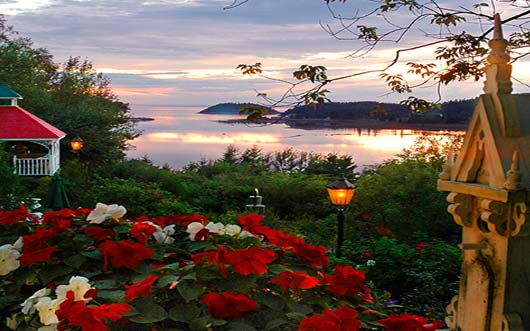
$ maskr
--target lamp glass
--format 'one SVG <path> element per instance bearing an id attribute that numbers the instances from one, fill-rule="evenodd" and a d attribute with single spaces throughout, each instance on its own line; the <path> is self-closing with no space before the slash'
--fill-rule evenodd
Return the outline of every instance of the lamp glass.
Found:
<path id="1" fill-rule="evenodd" d="M 354 188 L 329 188 L 328 186 L 327 190 L 331 201 L 333 205 L 340 206 L 345 206 L 349 204 L 354 196 L 355 190 Z"/>
<path id="2" fill-rule="evenodd" d="M 84 144 L 83 140 L 79 137 L 76 137 L 70 141 L 70 146 L 73 151 L 78 151 L 83 148 Z"/>

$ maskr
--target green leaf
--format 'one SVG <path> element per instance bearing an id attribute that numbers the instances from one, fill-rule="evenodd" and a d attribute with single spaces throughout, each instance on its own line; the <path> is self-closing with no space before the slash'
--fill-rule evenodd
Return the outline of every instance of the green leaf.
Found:
<path id="1" fill-rule="evenodd" d="M 125 300 L 125 292 L 122 290 L 100 290 L 102 291 L 98 291 L 97 297 L 112 301 L 113 302 L 120 302 Z"/>
<path id="2" fill-rule="evenodd" d="M 103 258 L 103 257 L 102 253 L 98 250 L 95 250 L 91 251 L 82 251 L 80 254 L 86 257 L 93 259 L 102 260 Z"/>
<path id="3" fill-rule="evenodd" d="M 285 305 L 285 303 L 282 297 L 268 293 L 262 293 L 264 294 L 260 295 L 263 304 L 270 308 L 274 310 L 280 311 L 284 309 Z"/>
<path id="4" fill-rule="evenodd" d="M 200 308 L 194 305 L 190 305 L 180 304 L 182 305 L 177 305 L 170 309 L 169 314 L 169 318 L 177 322 L 188 322 L 198 317 L 201 312 Z"/>
<path id="5" fill-rule="evenodd" d="M 121 225 L 113 228 L 113 231 L 118 234 L 123 233 L 128 233 L 130 229 L 130 227 L 122 225 Z"/>
<path id="6" fill-rule="evenodd" d="M 94 287 L 98 289 L 98 291 L 103 290 L 113 289 L 117 288 L 117 285 L 115 280 L 113 279 L 105 279 L 101 280 L 98 280 L 94 282 Z"/>
<path id="7" fill-rule="evenodd" d="M 63 259 L 63 262 L 67 265 L 75 269 L 78 269 L 86 262 L 87 258 L 81 255 L 71 255 L 73 256 L 69 256 Z"/>
<path id="8" fill-rule="evenodd" d="M 284 319 L 279 318 L 277 319 L 271 320 L 270 323 L 269 321 L 265 327 L 264 331 L 274 330 L 276 328 L 287 323 L 289 323 L 288 321 Z"/>
<path id="9" fill-rule="evenodd" d="M 193 242 L 189 247 L 190 247 L 189 250 L 191 252 L 197 251 L 209 246 L 211 246 L 211 243 L 207 241 L 195 241 L 197 242 Z"/>
<path id="10" fill-rule="evenodd" d="M 47 284 L 54 280 L 55 278 L 73 273 L 73 269 L 69 267 L 64 266 L 64 267 L 53 265 L 54 266 L 50 266 L 47 268 L 43 268 L 39 274 L 39 278 L 43 284 Z"/>
<path id="11" fill-rule="evenodd" d="M 200 295 L 204 292 L 203 288 L 198 284 L 194 282 L 188 281 L 182 281 L 177 284 L 177 289 L 180 294 L 184 299 L 187 302 L 198 299 Z"/>
<path id="12" fill-rule="evenodd" d="M 230 322 L 232 323 L 228 324 L 229 329 L 227 330 L 232 331 L 257 331 L 255 328 L 250 325 L 244 323 L 238 322 Z"/>
<path id="13" fill-rule="evenodd" d="M 178 278 L 177 276 L 171 275 L 167 275 L 160 278 L 159 278 L 157 282 L 160 287 L 164 287 L 168 285 L 172 282 L 177 280 Z"/>
<path id="14" fill-rule="evenodd" d="M 134 305 L 139 314 L 129 318 L 132 322 L 144 324 L 151 323 L 155 323 L 164 320 L 168 318 L 168 314 L 165 309 L 154 302 L 149 298 L 143 298 L 137 300 Z"/>

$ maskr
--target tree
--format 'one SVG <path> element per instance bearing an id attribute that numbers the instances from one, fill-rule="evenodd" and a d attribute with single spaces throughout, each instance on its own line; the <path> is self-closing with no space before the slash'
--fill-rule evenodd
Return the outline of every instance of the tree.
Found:
<path id="1" fill-rule="evenodd" d="M 127 141 L 139 135 L 130 119 L 129 106 L 121 101 L 113 94 L 107 79 L 95 71 L 91 63 L 87 60 L 82 61 L 79 57 L 72 57 L 62 65 L 55 63 L 51 54 L 45 48 L 35 48 L 29 38 L 21 38 L 7 23 L 0 14 L 0 82 L 21 94 L 24 98 L 20 103 L 23 107 L 65 132 L 70 139 L 62 139 L 62 158 L 74 157 L 69 151 L 68 141 L 76 135 L 82 136 L 86 143 L 80 155 L 81 159 L 92 165 L 98 165 L 112 160 L 123 159 L 124 151 L 128 148 Z"/>
<path id="2" fill-rule="evenodd" d="M 530 16 L 530 2 L 518 0 L 492 0 L 485 2 L 458 1 L 451 4 L 435 0 L 381 0 L 365 1 L 323 0 L 336 24 L 321 24 L 323 29 L 337 40 L 350 42 L 354 45 L 350 57 L 359 58 L 388 45 L 398 45 L 398 49 L 389 57 L 387 65 L 377 69 L 353 72 L 342 76 L 330 77 L 325 66 L 302 64 L 299 69 L 293 72 L 293 80 L 276 79 L 269 77 L 260 64 L 242 64 L 238 66 L 242 73 L 275 80 L 287 85 L 285 92 L 276 98 L 261 92 L 257 94 L 268 103 L 277 106 L 304 104 L 314 105 L 328 101 L 329 86 L 335 82 L 372 74 L 379 74 L 380 78 L 385 80 L 391 92 L 409 96 L 401 102 L 414 111 L 424 111 L 436 106 L 441 99 L 442 87 L 456 81 L 462 81 L 472 79 L 476 81 L 483 77 L 486 60 L 489 51 L 487 44 L 492 30 L 495 14 L 503 12 L 502 26 L 509 31 L 506 37 L 511 44 L 512 63 L 530 54 L 530 29 L 526 26 Z M 426 101 L 413 95 L 417 88 L 429 86 L 437 90 L 438 100 Z M 426 60 L 403 62 L 403 54 L 418 52 L 420 50 L 427 50 L 433 54 Z M 408 68 L 407 74 L 419 78 L 412 81 L 406 79 L 404 73 L 393 74 L 390 69 L 402 64 Z M 251 0 L 235 0 L 225 8 L 235 8 Z"/>

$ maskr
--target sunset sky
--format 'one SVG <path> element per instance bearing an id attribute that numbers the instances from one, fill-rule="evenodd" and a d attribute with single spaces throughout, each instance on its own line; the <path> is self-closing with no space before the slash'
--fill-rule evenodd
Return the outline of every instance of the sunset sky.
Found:
<path id="1" fill-rule="evenodd" d="M 320 64 L 329 68 L 333 76 L 383 66 L 393 57 L 397 44 L 388 44 L 359 59 L 346 57 L 361 44 L 354 41 L 337 41 L 322 29 L 319 23 L 336 24 L 323 0 L 251 0 L 243 6 L 229 10 L 222 10 L 233 0 L 0 0 L 0 11 L 22 36 L 30 37 L 36 46 L 48 48 L 59 63 L 71 56 L 79 56 L 90 59 L 97 70 L 106 73 L 111 80 L 113 89 L 122 101 L 137 105 L 155 104 L 164 105 L 209 105 L 221 102 L 238 101 L 256 101 L 256 90 L 267 92 L 271 97 L 281 93 L 285 86 L 261 79 L 244 77 L 234 68 L 239 64 L 261 62 L 267 74 L 277 78 L 285 78 L 301 64 Z M 349 101 L 372 100 L 391 102 L 407 98 L 402 95 L 387 95 L 386 85 L 375 75 L 336 83 L 331 88 L 333 92 L 330 96 L 334 101 Z M 451 85 L 442 90 L 444 100 L 474 97 L 481 93 L 482 81 Z M 371 1 L 353 1 L 335 5 L 336 11 L 347 15 Z M 528 82 L 529 78 L 519 73 L 528 72 L 529 63 L 521 61 L 514 70 L 516 78 Z M 427 51 L 410 54 L 404 62 L 430 56 Z M 514 87 L 517 92 L 529 92 L 523 85 L 515 83 Z M 432 98 L 433 90 L 424 90 L 419 93 Z M 404 72 L 403 66 L 396 66 L 393 73 Z M 509 10 L 498 7 L 501 13 Z"/>

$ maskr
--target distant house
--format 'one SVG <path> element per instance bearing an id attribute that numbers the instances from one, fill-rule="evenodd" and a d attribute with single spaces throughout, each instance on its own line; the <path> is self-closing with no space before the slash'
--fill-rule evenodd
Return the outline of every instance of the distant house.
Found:
<path id="1" fill-rule="evenodd" d="M 65 137 L 65 133 L 48 123 L 18 106 L 18 101 L 22 96 L 4 85 L 0 84 L 0 142 L 4 142 L 15 174 L 29 176 L 52 176 L 60 169 L 60 140 Z"/>

